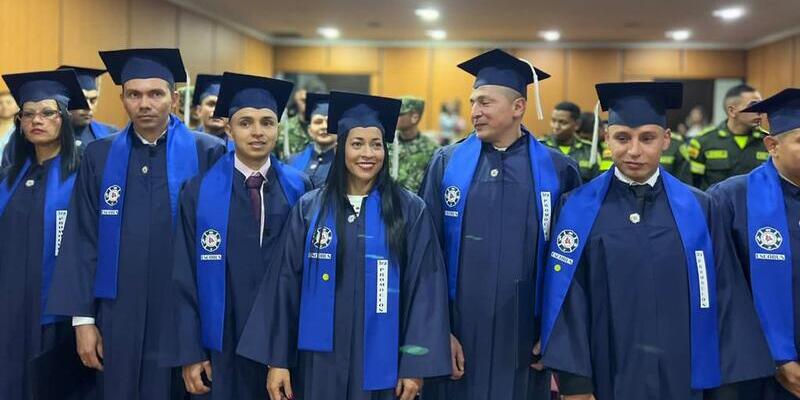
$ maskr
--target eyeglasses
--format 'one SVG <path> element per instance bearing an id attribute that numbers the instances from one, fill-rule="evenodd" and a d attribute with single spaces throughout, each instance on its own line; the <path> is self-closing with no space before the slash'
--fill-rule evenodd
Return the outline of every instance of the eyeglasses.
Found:
<path id="1" fill-rule="evenodd" d="M 41 116 L 45 120 L 53 120 L 60 116 L 60 112 L 57 110 L 50 109 L 46 109 L 39 112 L 27 111 L 23 111 L 19 114 L 18 118 L 23 121 L 28 122 L 34 120 L 37 116 Z"/>

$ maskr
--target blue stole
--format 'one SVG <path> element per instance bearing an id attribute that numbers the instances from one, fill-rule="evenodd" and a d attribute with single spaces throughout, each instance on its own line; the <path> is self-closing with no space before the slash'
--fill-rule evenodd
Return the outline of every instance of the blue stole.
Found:
<path id="1" fill-rule="evenodd" d="M 398 378 L 400 274 L 397 262 L 390 256 L 385 227 L 381 218 L 381 195 L 374 189 L 367 198 L 362 212 L 366 212 L 365 253 L 365 273 L 364 277 L 365 291 L 363 344 L 363 390 L 381 390 L 395 387 Z M 323 205 L 320 205 L 310 225 L 306 238 L 298 339 L 298 349 L 310 351 L 327 352 L 333 351 L 337 242 L 335 211 L 328 207 L 324 224 L 318 224 Z"/>
<path id="2" fill-rule="evenodd" d="M 107 126 L 99 123 L 93 120 L 90 122 L 90 127 L 96 139 L 101 139 L 106 137 L 113 133 L 111 129 Z"/>
<path id="3" fill-rule="evenodd" d="M 226 148 L 228 152 L 234 152 L 235 150 L 235 144 L 233 140 L 229 138 L 225 139 L 226 144 Z"/>
<path id="4" fill-rule="evenodd" d="M 61 159 L 58 155 L 51 163 L 48 173 L 45 194 L 42 263 L 42 277 L 40 297 L 42 311 L 45 308 L 55 266 L 55 261 L 59 251 L 64 226 L 67 216 L 67 210 L 75 180 L 76 174 L 71 174 L 62 182 L 61 177 Z M 6 206 L 18 187 L 30 166 L 31 161 L 27 159 L 10 190 L 5 179 L 0 184 L 0 216 L 4 213 Z M 64 318 L 42 313 L 40 320 L 41 326 L 53 323 Z"/>
<path id="5" fill-rule="evenodd" d="M 456 297 L 464 212 L 474 173 L 480 158 L 482 143 L 475 134 L 471 134 L 467 139 L 457 146 L 444 172 L 442 183 L 442 204 L 444 212 L 444 246 L 448 277 L 449 298 L 453 301 Z M 539 315 L 541 308 L 541 286 L 543 278 L 543 268 L 552 217 L 552 201 L 560 198 L 560 183 L 549 150 L 535 139 L 524 127 L 522 133 L 528 137 L 528 144 L 530 164 L 537 201 L 538 220 L 541 224 L 542 230 L 537 239 L 536 252 L 537 273 L 536 280 L 536 315 Z"/>
<path id="6" fill-rule="evenodd" d="M 233 183 L 234 153 L 230 151 L 213 165 L 202 179 L 198 199 L 196 233 L 196 275 L 201 322 L 202 342 L 205 347 L 211 350 L 222 351 L 226 292 L 226 269 L 229 210 Z M 302 173 L 286 166 L 271 155 L 271 167 L 274 168 L 284 194 L 290 206 L 293 206 L 306 190 Z"/>
<path id="7" fill-rule="evenodd" d="M 718 387 L 721 381 L 715 266 L 713 246 L 707 223 L 698 223 L 707 219 L 695 196 L 688 187 L 661 168 L 660 172 L 671 209 L 683 244 L 689 285 L 691 313 L 691 380 L 693 389 L 704 389 Z M 559 232 L 557 241 L 551 244 L 545 275 L 544 290 L 544 305 L 542 321 L 542 349 L 546 349 L 551 334 L 585 247 L 590 238 L 591 231 L 614 174 L 613 167 L 602 175 L 579 188 L 569 197 L 560 213 L 555 232 Z"/>
<path id="8" fill-rule="evenodd" d="M 108 154 L 99 195 L 98 252 L 95 280 L 95 294 L 97 298 L 116 299 L 120 240 L 128 170 L 128 163 L 132 144 L 130 140 L 138 140 L 131 123 L 127 128 L 119 133 L 113 140 Z M 167 172 L 173 228 L 176 222 L 179 193 L 182 183 L 199 173 L 199 165 L 195 137 L 175 116 L 170 115 L 168 124 L 167 143 Z"/>
<path id="9" fill-rule="evenodd" d="M 304 171 L 307 166 L 311 160 L 314 151 L 313 144 L 310 144 L 290 162 L 290 165 L 299 170 Z"/>
<path id="10" fill-rule="evenodd" d="M 769 160 L 751 172 L 747 178 L 747 213 L 751 285 L 757 312 L 773 357 L 777 361 L 797 360 L 797 350 L 795 346 L 794 305 L 792 283 L 793 277 L 791 245 L 781 180 L 772 160 Z"/>

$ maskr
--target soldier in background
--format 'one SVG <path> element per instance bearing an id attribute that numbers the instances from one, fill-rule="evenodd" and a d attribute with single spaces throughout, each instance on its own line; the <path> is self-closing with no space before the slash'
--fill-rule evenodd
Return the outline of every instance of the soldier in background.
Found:
<path id="1" fill-rule="evenodd" d="M 423 99 L 410 96 L 401 96 L 402 104 L 397 126 L 397 139 L 390 146 L 390 172 L 393 178 L 403 187 L 416 193 L 420 186 L 427 167 L 435 151 L 439 146 L 434 140 L 422 134 L 419 129 L 419 124 L 424 111 L 425 103 Z"/>

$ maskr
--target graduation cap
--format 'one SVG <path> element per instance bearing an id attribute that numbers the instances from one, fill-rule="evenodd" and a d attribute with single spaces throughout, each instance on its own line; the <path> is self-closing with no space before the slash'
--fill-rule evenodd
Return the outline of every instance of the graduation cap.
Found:
<path id="1" fill-rule="evenodd" d="M 631 83 L 606 83 L 595 85 L 603 111 L 609 111 L 608 125 L 623 125 L 635 128 L 643 125 L 654 124 L 666 128 L 667 121 L 666 116 L 666 110 L 680 108 L 682 104 L 683 85 L 678 82 L 635 82 Z"/>
<path id="2" fill-rule="evenodd" d="M 62 65 L 57 68 L 58 70 L 69 69 L 74 70 L 77 75 L 79 83 L 82 89 L 88 91 L 98 90 L 97 83 L 97 78 L 108 71 L 104 69 L 97 69 L 66 65 Z"/>
<path id="3" fill-rule="evenodd" d="M 275 112 L 279 120 L 292 92 L 293 84 L 287 81 L 264 77 L 225 72 L 222 77 L 221 86 L 213 118 L 231 117 L 238 109 L 249 107 L 260 109 L 266 108 Z"/>
<path id="4" fill-rule="evenodd" d="M 550 75 L 534 67 L 527 61 L 516 57 L 499 49 L 494 49 L 461 63 L 458 67 L 476 77 L 473 89 L 486 85 L 496 85 L 510 88 L 525 96 L 527 92 L 527 85 L 533 83 L 537 77 L 539 81 L 549 78 Z"/>
<path id="5" fill-rule="evenodd" d="M 70 110 L 89 109 L 89 106 L 85 98 L 76 74 L 74 70 L 56 70 L 2 75 L 10 91 L 20 108 L 27 102 L 36 102 L 51 99 L 63 104 Z"/>
<path id="6" fill-rule="evenodd" d="M 330 95 L 326 94 L 312 93 L 307 93 L 306 101 L 305 116 L 305 120 L 310 122 L 312 115 L 320 115 L 327 116 L 329 111 Z"/>
<path id="7" fill-rule="evenodd" d="M 458 67 L 476 77 L 473 88 L 477 88 L 486 85 L 496 85 L 506 87 L 516 91 L 527 98 L 527 85 L 533 83 L 535 87 L 537 113 L 539 120 L 543 119 L 539 91 L 539 82 L 550 77 L 547 73 L 534 67 L 531 63 L 526 60 L 519 58 L 499 49 L 494 49 L 461 63 Z"/>
<path id="8" fill-rule="evenodd" d="M 351 129 L 358 127 L 366 128 L 373 127 L 380 129 L 386 142 L 393 142 L 398 118 L 402 102 L 398 99 L 344 92 L 333 91 L 330 95 L 330 106 L 328 126 L 329 132 L 338 134 L 339 139 L 345 138 Z"/>
<path id="9" fill-rule="evenodd" d="M 220 87 L 222 79 L 221 75 L 198 74 L 196 78 L 192 101 L 192 106 L 199 106 L 207 96 L 219 96 Z"/>
<path id="10" fill-rule="evenodd" d="M 132 79 L 139 79 L 160 78 L 172 84 L 176 82 L 185 82 L 187 78 L 185 68 L 180 54 L 179 49 L 157 48 L 149 49 L 130 49 L 110 51 L 100 51 L 99 54 L 112 78 L 115 84 L 120 85 Z"/>
<path id="11" fill-rule="evenodd" d="M 770 130 L 770 135 L 778 135 L 800 128 L 800 89 L 796 88 L 788 88 L 771 97 L 770 97 L 743 110 L 742 112 L 765 113 L 767 114 Z"/>

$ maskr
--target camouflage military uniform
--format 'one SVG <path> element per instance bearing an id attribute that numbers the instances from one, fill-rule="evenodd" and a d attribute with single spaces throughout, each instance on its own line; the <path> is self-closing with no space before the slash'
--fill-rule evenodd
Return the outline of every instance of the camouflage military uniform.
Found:
<path id="1" fill-rule="evenodd" d="M 303 150 L 311 140 L 307 132 L 308 123 L 301 120 L 298 114 L 286 119 L 279 124 L 279 133 L 275 149 L 280 159 L 287 162 L 291 156 Z M 288 154 L 286 151 L 286 142 L 288 138 Z"/>
<path id="2" fill-rule="evenodd" d="M 670 146 L 662 153 L 660 160 L 661 165 L 667 172 L 676 177 L 685 183 L 692 185 L 692 179 L 689 162 L 687 145 L 683 138 L 679 135 L 672 133 Z"/>
<path id="3" fill-rule="evenodd" d="M 540 139 L 540 142 L 547 146 L 560 151 L 577 162 L 580 170 L 582 180 L 586 182 L 594 178 L 598 173 L 599 156 L 596 162 L 593 165 L 590 160 L 592 143 L 588 141 L 581 139 L 576 136 L 571 146 L 561 146 L 557 144 L 554 138 L 550 137 Z"/>
<path id="4" fill-rule="evenodd" d="M 399 145 L 400 150 L 399 157 L 400 162 L 397 171 L 397 176 L 395 180 L 404 187 L 413 192 L 417 193 L 422 181 L 428 165 L 435 151 L 439 146 L 434 140 L 420 133 L 416 138 L 409 141 L 402 140 L 398 135 L 395 140 L 390 146 L 390 153 L 394 154 Z M 390 171 L 393 164 L 394 157 L 390 161 Z"/>
<path id="5" fill-rule="evenodd" d="M 719 126 L 709 128 L 689 142 L 688 153 L 691 162 L 690 166 L 694 185 L 703 190 L 731 176 L 744 174 L 748 173 L 768 159 L 769 155 L 762 141 L 767 134 L 763 129 L 757 128 L 747 135 L 747 142 L 743 148 L 739 146 L 732 133 L 728 132 L 727 121 L 723 121 Z"/>
<path id="6" fill-rule="evenodd" d="M 435 151 L 439 146 L 434 140 L 420 133 L 413 139 L 406 142 L 397 131 L 394 142 L 390 146 L 389 166 L 392 175 L 397 182 L 407 189 L 417 193 L 428 165 Z M 408 96 L 403 96 L 400 115 L 416 111 L 421 116 L 424 110 L 424 100 Z"/>

